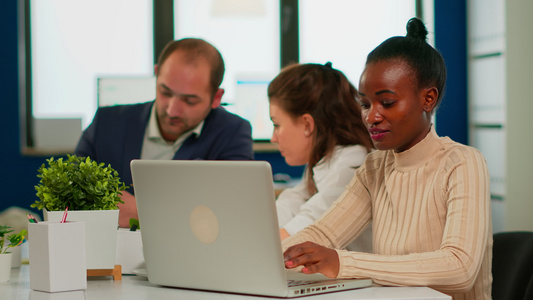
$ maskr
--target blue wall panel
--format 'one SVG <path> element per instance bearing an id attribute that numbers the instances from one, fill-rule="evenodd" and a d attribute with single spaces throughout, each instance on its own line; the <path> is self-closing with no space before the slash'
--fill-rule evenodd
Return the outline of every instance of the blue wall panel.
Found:
<path id="1" fill-rule="evenodd" d="M 17 8 L 17 1 L 2 1 L 0 5 L 0 31 L 3 45 L 0 49 L 0 90 L 2 94 L 0 101 L 1 105 L 0 114 L 0 124 L 2 145 L 0 147 L 0 211 L 10 206 L 15 205 L 28 208 L 36 199 L 34 186 L 38 183 L 37 170 L 41 164 L 46 161 L 44 157 L 30 157 L 22 156 L 20 152 L 19 102 L 18 83 Z"/>
<path id="2" fill-rule="evenodd" d="M 438 134 L 442 136 L 448 136 L 457 142 L 468 144 L 468 125 L 467 78 L 467 43 L 466 2 L 461 0 L 435 0 L 435 46 L 442 54 L 446 63 L 448 74 L 446 91 L 441 105 L 436 115 L 436 126 Z"/>

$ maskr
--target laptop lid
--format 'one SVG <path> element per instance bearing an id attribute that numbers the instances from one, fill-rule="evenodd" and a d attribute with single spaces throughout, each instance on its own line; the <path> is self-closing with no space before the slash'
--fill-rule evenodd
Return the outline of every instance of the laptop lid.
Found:
<path id="1" fill-rule="evenodd" d="M 132 160 L 131 166 L 147 272 L 149 281 L 158 285 L 206 290 L 285 297 L 290 296 L 282 255 L 276 209 L 271 167 L 265 161 L 205 161 L 201 160 L 179 161 Z"/>

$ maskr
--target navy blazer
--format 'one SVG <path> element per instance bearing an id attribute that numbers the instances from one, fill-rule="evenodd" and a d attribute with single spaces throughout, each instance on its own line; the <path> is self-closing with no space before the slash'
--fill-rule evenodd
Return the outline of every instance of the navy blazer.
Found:
<path id="1" fill-rule="evenodd" d="M 122 181 L 129 187 L 132 183 L 130 164 L 131 160 L 140 158 L 145 131 L 148 123 L 152 106 L 154 101 L 144 103 L 104 107 L 98 109 L 91 124 L 83 133 L 75 150 L 77 156 L 88 156 L 96 161 L 111 165 L 120 175 Z M 253 140 L 251 136 L 251 126 L 248 121 L 220 107 L 212 110 L 206 118 L 200 136 L 193 135 L 186 139 L 175 155 L 173 159 L 178 160 L 192 160 L 196 159 L 211 160 L 253 160 Z"/>

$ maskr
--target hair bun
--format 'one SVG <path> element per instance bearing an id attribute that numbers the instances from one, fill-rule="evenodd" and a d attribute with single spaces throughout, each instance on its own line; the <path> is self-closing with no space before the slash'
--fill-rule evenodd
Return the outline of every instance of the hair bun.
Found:
<path id="1" fill-rule="evenodd" d="M 428 32 L 424 24 L 420 19 L 416 18 L 411 18 L 408 22 L 406 26 L 407 31 L 407 35 L 405 36 L 426 41 Z"/>

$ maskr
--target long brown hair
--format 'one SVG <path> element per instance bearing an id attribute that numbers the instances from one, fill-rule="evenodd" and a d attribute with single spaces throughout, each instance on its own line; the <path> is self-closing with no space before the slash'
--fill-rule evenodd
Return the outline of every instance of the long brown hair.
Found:
<path id="1" fill-rule="evenodd" d="M 307 113 L 313 117 L 316 127 L 310 159 L 308 164 L 308 189 L 311 194 L 318 192 L 313 179 L 313 167 L 323 158 L 329 159 L 337 145 L 343 146 L 359 144 L 365 147 L 370 151 L 373 145 L 367 130 L 362 120 L 360 107 L 356 100 L 358 94 L 356 89 L 341 71 L 332 68 L 330 62 L 325 65 L 313 64 L 294 64 L 283 69 L 271 82 L 268 87 L 268 95 L 270 103 L 274 103 L 294 118 L 301 116 Z"/>

